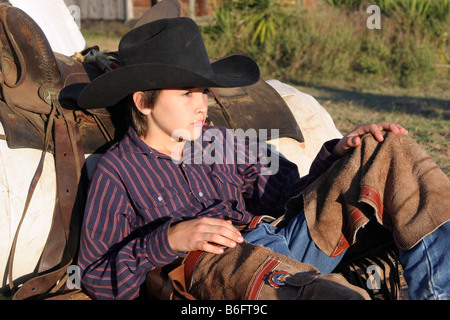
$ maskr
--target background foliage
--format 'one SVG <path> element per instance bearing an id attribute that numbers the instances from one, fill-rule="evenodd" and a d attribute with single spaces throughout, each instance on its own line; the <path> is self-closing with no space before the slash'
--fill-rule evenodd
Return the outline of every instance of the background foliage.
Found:
<path id="1" fill-rule="evenodd" d="M 294 4 L 281 6 L 278 0 L 224 0 L 214 14 L 214 23 L 204 26 L 203 31 L 209 52 L 214 56 L 219 57 L 240 50 L 254 58 L 259 64 L 264 74 L 281 80 L 314 83 L 330 80 L 354 81 L 354 79 L 365 79 L 372 82 L 393 84 L 406 87 L 430 80 L 438 76 L 448 78 L 450 62 L 448 34 L 450 30 L 450 0 L 321 0 L 315 8 L 307 8 Z M 380 30 L 366 28 L 366 20 L 371 15 L 365 12 L 370 4 L 378 4 L 382 12 Z"/>

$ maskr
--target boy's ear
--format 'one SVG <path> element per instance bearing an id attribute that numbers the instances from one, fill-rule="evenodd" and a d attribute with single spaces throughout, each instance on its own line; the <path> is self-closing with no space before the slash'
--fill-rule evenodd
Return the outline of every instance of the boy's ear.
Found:
<path id="1" fill-rule="evenodd" d="M 151 110 L 151 108 L 147 107 L 145 104 L 144 94 L 142 91 L 138 91 L 133 93 L 133 101 L 136 107 L 142 114 L 146 115 L 150 114 Z"/>

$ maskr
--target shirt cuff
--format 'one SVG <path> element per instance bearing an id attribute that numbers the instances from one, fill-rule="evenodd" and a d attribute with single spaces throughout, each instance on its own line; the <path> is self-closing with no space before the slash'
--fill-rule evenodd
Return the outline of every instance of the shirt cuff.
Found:
<path id="1" fill-rule="evenodd" d="M 168 225 L 166 229 L 165 230 L 165 240 L 167 244 L 167 248 L 168 247 L 171 254 L 175 255 L 175 258 L 179 258 L 179 257 L 183 258 L 187 256 L 188 252 L 181 252 L 173 250 L 171 246 L 170 245 L 168 238 L 168 234 L 169 228 L 173 225 L 171 224 L 177 223 L 183 221 L 183 219 L 179 218 L 171 218 L 166 224 Z"/>
<path id="2" fill-rule="evenodd" d="M 170 227 L 173 222 L 178 221 L 178 219 L 170 219 L 162 224 L 153 232 L 147 235 L 148 239 L 148 253 L 150 260 L 153 260 L 153 263 L 157 266 L 162 266 L 168 264 L 172 262 L 179 257 L 183 257 L 187 254 L 180 252 L 174 251 L 171 247 L 169 243 L 168 236 L 168 231 Z"/>
<path id="3" fill-rule="evenodd" d="M 340 140 L 341 139 L 333 139 L 324 143 L 323 148 L 324 156 L 325 156 L 327 161 L 329 161 L 333 162 L 339 159 L 341 157 L 336 155 L 333 152 L 334 148 Z"/>

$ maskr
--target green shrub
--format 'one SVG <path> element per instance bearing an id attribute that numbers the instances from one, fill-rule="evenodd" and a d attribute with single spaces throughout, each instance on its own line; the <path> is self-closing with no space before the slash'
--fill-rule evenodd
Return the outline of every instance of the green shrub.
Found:
<path id="1" fill-rule="evenodd" d="M 363 0 L 330 0 L 314 9 L 308 9 L 295 5 L 282 6 L 274 0 L 227 0 L 214 14 L 215 24 L 203 27 L 205 42 L 211 55 L 215 57 L 223 56 L 239 50 L 254 58 L 260 66 L 264 77 L 281 79 L 282 81 L 319 83 L 333 81 L 344 81 L 353 82 L 357 79 L 384 82 L 396 85 L 409 86 L 432 79 L 438 71 L 435 64 L 449 64 L 447 32 L 450 24 L 444 19 L 449 16 L 447 7 L 450 0 L 442 0 L 443 4 L 439 6 L 428 0 L 404 0 L 394 1 L 384 0 L 372 1 L 379 4 L 383 11 L 381 30 L 371 30 L 366 27 L 366 21 L 369 16 L 365 11 L 368 3 Z"/>

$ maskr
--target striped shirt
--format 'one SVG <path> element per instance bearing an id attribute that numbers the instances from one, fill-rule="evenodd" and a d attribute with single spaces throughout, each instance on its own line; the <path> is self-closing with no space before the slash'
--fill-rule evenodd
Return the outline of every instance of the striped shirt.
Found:
<path id="1" fill-rule="evenodd" d="M 261 147 L 253 148 L 255 143 L 239 138 L 228 129 L 204 126 L 202 137 L 185 145 L 182 157 L 178 162 L 150 147 L 138 137 L 131 127 L 123 139 L 111 147 L 99 160 L 91 178 L 82 231 L 78 264 L 82 271 L 82 283 L 91 295 L 98 299 L 133 299 L 138 297 L 141 284 L 145 281 L 147 273 L 156 267 L 171 263 L 183 253 L 173 251 L 168 242 L 168 230 L 171 224 L 195 217 L 211 217 L 229 219 L 238 224 L 248 224 L 254 215 L 268 214 L 276 217 L 282 215 L 285 202 L 299 192 L 333 163 L 337 159 L 330 153 L 336 141 L 326 142 L 311 167 L 311 172 L 301 179 L 295 164 L 277 156 L 277 170 L 268 174 L 274 154 Z"/>

